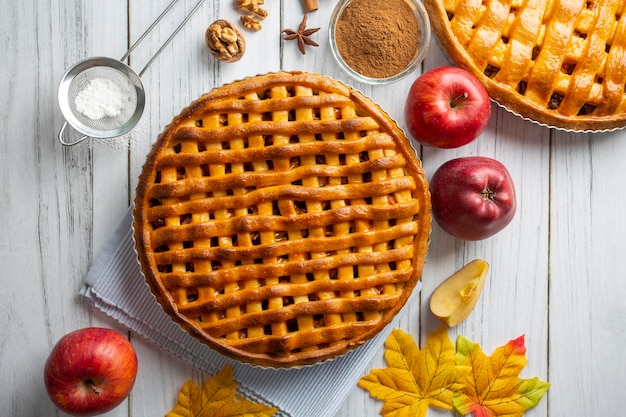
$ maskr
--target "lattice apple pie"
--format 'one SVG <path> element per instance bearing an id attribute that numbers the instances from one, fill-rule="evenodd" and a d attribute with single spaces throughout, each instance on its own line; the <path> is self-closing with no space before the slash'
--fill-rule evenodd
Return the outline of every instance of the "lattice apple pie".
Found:
<path id="1" fill-rule="evenodd" d="M 376 104 L 358 92 L 327 77 L 299 72 L 283 72 L 249 78 L 218 88 L 196 100 L 173 119 L 152 148 L 139 180 L 134 212 L 135 245 L 144 275 L 157 299 L 171 317 L 196 338 L 225 355 L 256 365 L 278 367 L 309 365 L 340 355 L 375 336 L 399 311 L 420 279 L 430 232 L 430 202 L 427 183 L 419 160 L 399 127 Z"/>
<path id="2" fill-rule="evenodd" d="M 601 1 L 597 0 L 424 0 L 425 5 L 438 38 L 452 60 L 478 77 L 493 99 L 513 112 L 542 124 L 569 130 L 609 130 L 626 126 L 625 84 L 626 80 L 626 19 L 622 17 L 624 3 L 616 0 Z"/>

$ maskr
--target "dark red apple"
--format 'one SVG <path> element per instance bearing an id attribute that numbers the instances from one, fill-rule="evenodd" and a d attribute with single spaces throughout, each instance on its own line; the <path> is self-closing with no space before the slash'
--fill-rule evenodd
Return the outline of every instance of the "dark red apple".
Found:
<path id="1" fill-rule="evenodd" d="M 516 212 L 516 194 L 513 180 L 509 172 L 503 164 L 495 159 L 478 156 L 471 156 L 458 158 L 448 161 L 439 167 L 432 177 L 429 185 L 431 194 L 433 217 L 446 232 L 458 238 L 475 241 L 485 239 L 499 232 L 511 222 Z"/>
<path id="2" fill-rule="evenodd" d="M 50 353 L 44 368 L 44 382 L 50 399 L 61 411 L 74 416 L 92 416 L 104 413 L 118 406 L 129 394 L 134 384 L 137 372 L 138 362 L 134 348 L 124 336 L 115 330 L 95 327 L 90 327 L 77 330 L 67 334 L 60 339 Z"/>
<path id="3" fill-rule="evenodd" d="M 408 131 L 413 138 L 422 144 L 440 148 L 456 148 L 471 142 L 484 130 L 488 123 L 491 113 L 491 105 L 489 97 L 485 89 L 475 77 L 467 71 L 457 67 L 445 66 L 432 69 L 424 73 L 413 82 L 407 97 L 405 109 L 405 120 Z"/>

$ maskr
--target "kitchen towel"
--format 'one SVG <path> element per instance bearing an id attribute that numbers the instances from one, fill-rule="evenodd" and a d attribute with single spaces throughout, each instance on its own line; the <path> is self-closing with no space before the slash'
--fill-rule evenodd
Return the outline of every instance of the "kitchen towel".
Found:
<path id="1" fill-rule="evenodd" d="M 172 321 L 164 312 L 153 296 L 141 273 L 136 257 L 132 232 L 132 212 L 129 208 L 120 224 L 95 260 L 87 275 L 81 293 L 98 308 L 130 329 L 146 337 L 160 347 L 197 368 L 211 375 L 218 373 L 227 364 L 231 365 L 241 394 L 254 401 L 260 401 L 279 408 L 278 417 L 331 417 L 335 415 L 346 397 L 366 371 L 368 365 L 379 350 L 392 329 L 413 300 L 421 287 L 419 282 L 410 300 L 394 321 L 375 337 L 362 346 L 341 357 L 313 366 L 296 369 L 266 369 L 255 367 L 232 360 L 203 345 Z"/>

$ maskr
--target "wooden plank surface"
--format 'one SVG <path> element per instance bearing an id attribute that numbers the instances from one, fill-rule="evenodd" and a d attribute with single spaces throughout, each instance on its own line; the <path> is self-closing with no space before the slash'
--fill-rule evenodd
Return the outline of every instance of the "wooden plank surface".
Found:
<path id="1" fill-rule="evenodd" d="M 281 41 L 280 29 L 298 26 L 304 11 L 297 0 L 266 1 L 269 16 L 260 32 L 246 32 L 247 50 L 243 60 L 233 64 L 217 63 L 204 46 L 204 29 L 217 18 L 238 19 L 230 0 L 208 0 L 142 77 L 147 93 L 146 111 L 137 129 L 119 141 L 89 141 L 73 147 L 64 147 L 55 139 L 63 121 L 57 106 L 56 88 L 68 66 L 86 57 L 100 55 L 119 58 L 162 11 L 170 0 L 109 0 L 105 2 L 66 1 L 0 0 L 0 38 L 5 59 L 0 60 L 0 184 L 0 256 L 3 261 L 0 314 L 0 415 L 19 417 L 60 415 L 46 396 L 42 378 L 43 363 L 53 344 L 67 331 L 93 324 L 127 330 L 86 303 L 77 295 L 88 269 L 133 198 L 138 175 L 149 148 L 165 125 L 190 101 L 214 87 L 243 77 L 283 69 L 319 72 L 352 84 L 379 103 L 402 127 L 406 92 L 419 71 L 405 80 L 386 86 L 366 86 L 350 80 L 333 62 L 327 38 L 328 19 L 337 0 L 319 0 L 320 10 L 309 15 L 309 26 L 322 28 L 315 36 L 320 46 L 300 55 L 294 43 Z M 465 242 L 451 238 L 434 224 L 421 295 L 398 325 L 421 342 L 439 325 L 428 310 L 429 295 L 442 280 L 473 258 L 484 258 L 492 266 L 480 301 L 469 319 L 449 333 L 453 339 L 460 334 L 480 343 L 486 353 L 516 337 L 524 334 L 529 362 L 521 376 L 536 376 L 553 384 L 546 396 L 527 416 L 617 416 L 626 361 L 620 351 L 626 344 L 626 277 L 622 263 L 626 240 L 626 218 L 622 212 L 626 199 L 623 162 L 626 157 L 626 135 L 623 131 L 593 134 L 570 133 L 548 129 L 516 117 L 494 104 L 490 125 L 476 142 L 453 151 L 416 147 L 429 177 L 442 163 L 457 156 L 482 155 L 498 158 L 508 167 L 516 183 L 519 210 L 511 225 L 499 234 L 482 242 Z M 187 379 L 203 382 L 209 377 L 176 359 L 134 333 L 128 334 L 139 355 L 140 372 L 130 400 L 107 415 L 114 417 L 163 415 L 174 406 L 178 390 Z M 129 64 L 139 71 L 197 0 L 182 0 L 132 55 Z M 378 416 L 382 405 L 358 387 L 353 387 L 336 417 Z M 421 70 L 449 63 L 435 39 Z M 369 367 L 384 367 L 381 350 Z M 432 409 L 428 415 L 452 415 Z"/>

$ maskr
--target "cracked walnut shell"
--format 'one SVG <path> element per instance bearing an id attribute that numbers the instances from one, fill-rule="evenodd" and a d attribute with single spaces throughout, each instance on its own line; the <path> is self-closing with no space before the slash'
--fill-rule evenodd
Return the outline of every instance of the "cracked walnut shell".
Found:
<path id="1" fill-rule="evenodd" d="M 212 54 L 214 56 L 221 61 L 229 63 L 239 61 L 245 52 L 245 40 L 241 32 L 230 22 L 226 20 L 220 19 L 210 25 L 205 32 L 205 40 L 208 48 Z"/>

